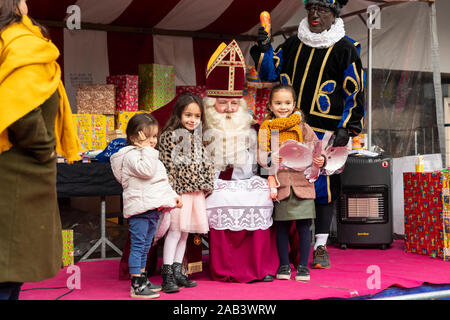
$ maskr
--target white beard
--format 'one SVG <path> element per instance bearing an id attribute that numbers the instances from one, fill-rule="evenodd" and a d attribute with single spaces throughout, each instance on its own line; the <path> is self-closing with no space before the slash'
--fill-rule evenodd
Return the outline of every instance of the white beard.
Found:
<path id="1" fill-rule="evenodd" d="M 215 98 L 205 98 L 205 112 L 206 128 L 205 135 L 206 141 L 214 141 L 207 147 L 214 156 L 214 161 L 215 169 L 219 171 L 225 170 L 227 165 L 232 165 L 235 167 L 242 167 L 246 165 L 248 161 L 248 152 L 251 142 L 250 127 L 253 122 L 253 118 L 248 112 L 245 100 L 240 99 L 240 104 L 238 112 L 233 113 L 220 113 L 215 110 L 214 106 L 215 102 Z"/>

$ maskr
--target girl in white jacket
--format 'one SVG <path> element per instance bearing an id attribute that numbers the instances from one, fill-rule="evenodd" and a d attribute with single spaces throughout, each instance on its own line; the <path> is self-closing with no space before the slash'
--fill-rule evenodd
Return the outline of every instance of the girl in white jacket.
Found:
<path id="1" fill-rule="evenodd" d="M 156 291 L 160 291 L 162 287 L 150 283 L 145 272 L 147 256 L 155 233 L 160 214 L 159 208 L 165 208 L 182 207 L 181 199 L 169 184 L 168 178 L 165 167 L 159 159 L 159 152 L 154 148 L 157 144 L 159 127 L 156 119 L 151 114 L 136 114 L 130 119 L 126 130 L 128 146 L 121 149 L 110 158 L 113 173 L 118 182 L 122 184 L 123 192 L 123 216 L 128 219 L 131 243 L 129 259 L 129 271 L 131 275 L 131 287 L 130 296 L 140 298 L 155 298 L 160 296 Z"/>

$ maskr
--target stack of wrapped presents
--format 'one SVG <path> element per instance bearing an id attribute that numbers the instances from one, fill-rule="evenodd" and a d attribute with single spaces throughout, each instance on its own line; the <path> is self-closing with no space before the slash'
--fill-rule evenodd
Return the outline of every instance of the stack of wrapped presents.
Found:
<path id="1" fill-rule="evenodd" d="M 130 118 L 138 112 L 151 112 L 169 103 L 175 96 L 175 71 L 173 66 L 150 64 L 148 65 L 139 65 L 139 75 L 115 75 L 107 77 L 106 84 L 80 85 L 77 89 L 77 113 L 73 115 L 74 124 L 84 151 L 97 150 L 103 150 L 109 142 L 119 137 L 124 137 L 127 124 Z"/>
<path id="2" fill-rule="evenodd" d="M 117 138 L 125 136 L 126 127 L 129 120 L 136 112 L 152 112 L 167 105 L 176 97 L 185 92 L 196 94 L 202 98 L 206 98 L 206 86 L 175 86 L 175 66 L 152 64 L 143 64 L 138 66 L 138 75 L 115 75 L 107 77 L 105 84 L 80 85 L 77 89 L 77 113 L 73 115 L 73 121 L 84 151 L 103 150 L 109 142 Z M 260 124 L 266 114 L 265 109 L 267 104 L 270 91 L 274 84 L 261 82 L 254 67 L 249 67 L 247 72 L 246 88 L 244 92 L 244 98 L 247 102 L 249 111 Z"/>

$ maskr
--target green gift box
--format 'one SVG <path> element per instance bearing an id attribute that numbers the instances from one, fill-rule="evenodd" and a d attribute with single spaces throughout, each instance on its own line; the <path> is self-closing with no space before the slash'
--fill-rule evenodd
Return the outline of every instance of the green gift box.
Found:
<path id="1" fill-rule="evenodd" d="M 175 98 L 175 94 L 176 90 L 175 85 L 175 66 L 152 64 L 145 64 L 143 65 L 139 65 L 139 109 L 151 112 L 161 107 L 166 105 Z"/>
<path id="2" fill-rule="evenodd" d="M 72 265 L 74 262 L 74 251 L 73 234 L 73 230 L 69 229 L 65 229 L 67 230 L 62 230 L 63 248 L 63 256 L 62 261 L 63 259 L 63 265 L 66 266 Z"/>

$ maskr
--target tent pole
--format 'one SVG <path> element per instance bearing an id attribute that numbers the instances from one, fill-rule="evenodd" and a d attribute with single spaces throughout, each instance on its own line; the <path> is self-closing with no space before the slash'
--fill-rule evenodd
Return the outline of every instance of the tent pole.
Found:
<path id="1" fill-rule="evenodd" d="M 446 146 L 444 126 L 443 105 L 443 99 L 441 81 L 441 77 L 439 55 L 439 48 L 437 32 L 436 7 L 434 0 L 429 1 L 430 13 L 430 21 L 431 43 L 432 58 L 433 76 L 434 87 L 436 104 L 436 118 L 437 122 L 439 143 L 443 166 L 446 167 L 449 165 L 446 159 Z"/>
<path id="2" fill-rule="evenodd" d="M 367 148 L 370 152 L 372 148 L 372 79 L 373 57 L 373 53 L 372 49 L 373 43 L 373 30 L 372 26 L 369 26 L 368 31 L 368 64 L 367 85 L 368 83 L 367 92 L 367 107 L 368 113 L 367 122 L 367 126 L 368 144 Z M 372 23 L 373 19 L 372 12 L 370 12 L 369 15 L 370 22 Z"/>

